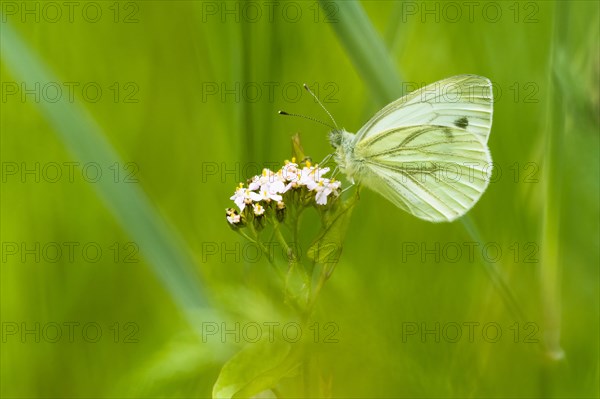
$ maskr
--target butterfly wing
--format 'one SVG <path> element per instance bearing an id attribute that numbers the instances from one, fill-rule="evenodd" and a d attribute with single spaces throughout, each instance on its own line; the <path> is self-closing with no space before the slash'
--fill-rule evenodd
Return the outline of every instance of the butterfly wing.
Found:
<path id="1" fill-rule="evenodd" d="M 356 178 L 364 185 L 379 193 L 399 207 L 419 218 L 434 222 L 451 221 L 465 214 L 479 199 L 487 187 L 491 172 L 491 157 L 487 148 L 478 135 L 464 128 L 426 125 L 418 126 L 398 127 L 363 138 L 354 148 L 354 162 L 356 162 Z"/>
<path id="2" fill-rule="evenodd" d="M 380 132 L 400 127 L 420 125 L 433 125 L 464 129 L 478 137 L 483 143 L 487 143 L 492 123 L 493 107 L 493 98 L 492 85 L 489 79 L 476 75 L 458 75 L 431 84 L 402 97 L 388 105 L 380 111 L 356 133 L 355 144 Z"/>

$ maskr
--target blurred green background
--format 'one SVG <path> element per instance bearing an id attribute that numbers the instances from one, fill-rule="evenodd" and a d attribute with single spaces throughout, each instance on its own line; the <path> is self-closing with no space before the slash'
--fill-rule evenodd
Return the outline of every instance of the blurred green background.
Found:
<path id="1" fill-rule="evenodd" d="M 245 242 L 228 228 L 223 212 L 237 183 L 290 157 L 290 136 L 299 131 L 306 152 L 319 161 L 330 151 L 325 128 L 307 121 L 276 116 L 278 109 L 324 118 L 322 111 L 300 87 L 305 81 L 314 89 L 340 124 L 353 133 L 388 100 L 362 66 L 370 63 L 385 71 L 390 60 L 397 74 L 386 89 L 392 92 L 401 80 L 410 89 L 460 73 L 487 75 L 494 83 L 496 99 L 490 145 L 497 177 L 469 216 L 481 235 L 471 260 L 466 249 L 475 240 L 462 223 L 430 224 L 406 214 L 364 189 L 351 221 L 341 260 L 319 299 L 315 320 L 336 323 L 338 343 L 318 344 L 316 369 L 324 397 L 599 397 L 599 108 L 599 7 L 597 2 L 410 2 L 366 1 L 358 4 L 301 2 L 211 2 L 189 1 L 80 2 L 71 10 L 60 2 L 2 2 L 2 134 L 1 397 L 208 397 L 223 364 L 245 344 L 234 339 L 202 339 L 198 332 L 204 322 L 248 323 L 281 320 L 283 307 L 268 264 L 244 253 Z M 388 58 L 372 46 L 352 47 L 369 26 L 344 17 L 362 8 Z M 485 269 L 492 267 L 502 276 L 514 300 L 496 286 Z M 481 329 L 490 322 L 502 329 L 495 343 Z M 109 146 L 121 158 L 115 167 L 105 151 Z M 76 242 L 72 260 L 65 248 Z M 103 178 L 92 181 L 98 164 Z M 468 323 L 475 325 L 473 339 L 469 339 Z M 68 162 L 77 162 L 70 180 Z M 65 81 L 74 88 L 72 102 Z M 55 179 L 56 164 L 63 175 Z M 456 340 L 455 325 L 463 329 Z M 95 262 L 94 250 L 103 251 Z"/>

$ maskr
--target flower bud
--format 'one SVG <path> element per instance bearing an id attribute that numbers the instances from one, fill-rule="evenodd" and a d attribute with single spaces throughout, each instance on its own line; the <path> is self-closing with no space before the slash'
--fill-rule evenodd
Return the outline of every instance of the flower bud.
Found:
<path id="1" fill-rule="evenodd" d="M 244 216 L 239 214 L 235 209 L 231 208 L 227 208 L 226 211 L 226 219 L 229 223 L 229 226 L 234 230 L 245 226 L 245 220 Z"/>
<path id="2" fill-rule="evenodd" d="M 253 204 L 254 226 L 258 231 L 262 230 L 264 228 L 265 222 L 265 208 L 260 204 Z"/>
<path id="3" fill-rule="evenodd" d="M 279 201 L 276 205 L 276 217 L 277 219 L 280 223 L 283 222 L 284 218 L 285 218 L 286 206 L 284 202 L 283 201 Z"/>

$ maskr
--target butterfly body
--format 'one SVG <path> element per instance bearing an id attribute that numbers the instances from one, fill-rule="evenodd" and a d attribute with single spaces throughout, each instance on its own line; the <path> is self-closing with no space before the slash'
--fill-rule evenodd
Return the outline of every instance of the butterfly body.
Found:
<path id="1" fill-rule="evenodd" d="M 493 100 L 490 80 L 476 75 L 458 75 L 427 86 L 395 101 L 382 109 L 355 134 L 336 128 L 329 134 L 329 141 L 335 149 L 334 157 L 340 169 L 350 181 L 359 183 L 377 192 L 400 208 L 422 219 L 435 222 L 451 221 L 463 215 L 477 202 L 489 183 L 491 172 L 491 157 L 486 143 L 491 129 Z"/>

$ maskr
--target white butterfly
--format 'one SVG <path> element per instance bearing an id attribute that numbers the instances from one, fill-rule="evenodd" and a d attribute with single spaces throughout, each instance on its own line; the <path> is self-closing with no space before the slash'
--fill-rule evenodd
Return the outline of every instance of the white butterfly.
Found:
<path id="1" fill-rule="evenodd" d="M 400 208 L 422 219 L 434 222 L 452 221 L 466 213 L 477 202 L 488 185 L 491 173 L 491 158 L 487 143 L 492 123 L 493 105 L 492 83 L 486 78 L 474 75 L 459 75 L 442 80 L 415 91 L 391 103 L 380 111 L 354 135 L 342 129 L 334 129 L 329 135 L 330 142 L 336 150 L 334 156 L 341 171 L 345 173 L 349 180 L 373 189 Z"/>

